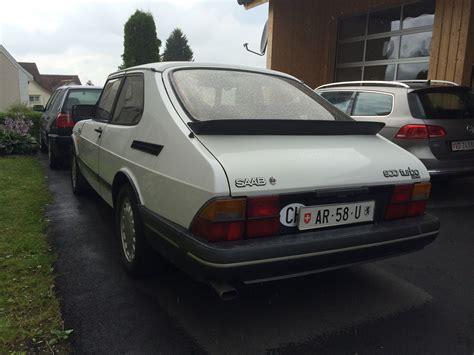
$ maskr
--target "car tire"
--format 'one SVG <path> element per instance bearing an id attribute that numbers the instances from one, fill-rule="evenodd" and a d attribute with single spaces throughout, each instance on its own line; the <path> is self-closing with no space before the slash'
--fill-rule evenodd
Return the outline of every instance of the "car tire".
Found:
<path id="1" fill-rule="evenodd" d="M 145 275 L 149 270 L 150 261 L 152 253 L 151 249 L 146 243 L 143 225 L 140 217 L 137 198 L 134 192 L 129 184 L 124 184 L 121 188 L 118 195 L 115 213 L 116 217 L 116 232 L 120 246 L 120 250 L 122 262 L 128 274 L 135 278 Z"/>
<path id="2" fill-rule="evenodd" d="M 48 145 L 48 163 L 50 168 L 52 169 L 56 169 L 59 167 L 60 163 L 59 159 L 56 156 L 52 148 L 51 143 L 49 140 Z"/>
<path id="3" fill-rule="evenodd" d="M 42 137 L 42 133 L 40 131 L 39 136 L 39 146 L 40 150 L 42 153 L 46 153 L 48 150 L 48 148 L 44 141 Z"/>
<path id="4" fill-rule="evenodd" d="M 75 153 L 72 153 L 71 163 L 70 170 L 71 185 L 73 193 L 76 195 L 80 195 L 84 193 L 89 187 L 89 185 L 87 181 L 80 170 L 76 155 Z"/>

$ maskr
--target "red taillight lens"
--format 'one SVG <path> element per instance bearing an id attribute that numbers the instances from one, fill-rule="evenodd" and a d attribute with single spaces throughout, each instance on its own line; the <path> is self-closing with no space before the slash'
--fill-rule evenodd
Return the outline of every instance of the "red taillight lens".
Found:
<path id="1" fill-rule="evenodd" d="M 394 203 L 399 203 L 404 202 L 411 201 L 414 185 L 412 184 L 408 184 L 410 185 L 402 185 L 396 186 L 393 192 L 391 202 Z"/>
<path id="2" fill-rule="evenodd" d="M 246 234 L 248 238 L 255 238 L 273 236 L 277 235 L 279 232 L 280 223 L 279 218 L 265 218 L 267 219 L 262 219 L 248 220 L 247 223 Z"/>
<path id="3" fill-rule="evenodd" d="M 446 130 L 442 127 L 438 126 L 418 124 L 411 124 L 402 126 L 394 138 L 403 139 L 420 139 L 437 138 L 446 136 L 447 134 Z"/>
<path id="4" fill-rule="evenodd" d="M 210 201 L 200 212 L 191 225 L 191 232 L 201 238 L 212 242 L 223 241 L 229 241 L 242 239 L 245 229 L 246 199 L 240 198 L 238 199 L 222 199 Z"/>
<path id="5" fill-rule="evenodd" d="M 270 236 L 278 234 L 280 225 L 279 220 L 279 196 L 266 196 L 264 197 L 260 197 L 248 198 L 247 203 L 247 221 L 246 236 L 249 238 L 254 238 Z"/>
<path id="6" fill-rule="evenodd" d="M 248 218 L 271 217 L 279 215 L 279 196 L 266 196 L 264 197 L 248 198 L 247 203 L 247 212 Z"/>
<path id="7" fill-rule="evenodd" d="M 212 200 L 201 210 L 192 223 L 190 229 L 192 233 L 201 238 L 211 242 L 241 240 L 245 237 L 250 238 L 255 238 L 276 235 L 279 233 L 279 196 L 266 196 L 260 197 Z"/>
<path id="8" fill-rule="evenodd" d="M 430 194 L 431 187 L 431 183 L 418 183 L 420 184 L 402 185 L 396 186 L 392 195 L 391 201 L 386 209 L 385 218 L 387 220 L 399 219 L 399 218 L 419 216 L 424 214 Z"/>
<path id="9" fill-rule="evenodd" d="M 412 201 L 408 206 L 407 215 L 410 216 L 416 216 L 423 215 L 425 211 L 427 204 L 428 201 L 424 200 L 425 201 Z"/>
<path id="10" fill-rule="evenodd" d="M 446 131 L 443 127 L 437 126 L 428 125 L 428 134 L 430 138 L 436 138 L 448 136 Z"/>
<path id="11" fill-rule="evenodd" d="M 201 218 L 197 218 L 193 223 L 191 230 L 195 235 L 200 237 L 206 240 L 211 242 L 241 240 L 245 227 L 244 221 L 230 222 L 212 222 Z"/>
<path id="12" fill-rule="evenodd" d="M 428 137 L 428 131 L 426 125 L 411 124 L 401 127 L 400 129 L 396 135 L 395 138 L 404 139 L 427 139 Z"/>
<path id="13" fill-rule="evenodd" d="M 63 113 L 58 113 L 56 120 L 56 127 L 59 128 L 70 128 L 74 127 L 75 123 L 71 116 L 69 114 Z"/>

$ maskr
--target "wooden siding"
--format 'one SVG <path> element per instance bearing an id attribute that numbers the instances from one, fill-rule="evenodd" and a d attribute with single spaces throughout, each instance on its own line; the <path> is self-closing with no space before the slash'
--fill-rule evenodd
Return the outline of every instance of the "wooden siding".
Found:
<path id="1" fill-rule="evenodd" d="M 356 1 L 338 0 L 326 1 L 304 0 L 269 0 L 269 42 L 267 56 L 267 66 L 272 69 L 283 71 L 293 75 L 303 80 L 312 87 L 334 81 L 338 18 L 394 6 L 414 1 L 400 0 L 364 0 Z M 469 84 L 471 76 L 471 69 L 474 59 L 474 29 L 473 0 L 436 0 L 436 6 L 429 74 L 429 78 L 436 79 L 453 80 L 459 83 Z"/>
<path id="2" fill-rule="evenodd" d="M 473 43 L 474 38 L 473 33 L 473 5 L 472 0 L 436 0 L 436 7 L 430 63 L 429 78 L 454 81 L 461 84 L 469 85 L 471 77 L 471 69 L 473 62 Z"/>

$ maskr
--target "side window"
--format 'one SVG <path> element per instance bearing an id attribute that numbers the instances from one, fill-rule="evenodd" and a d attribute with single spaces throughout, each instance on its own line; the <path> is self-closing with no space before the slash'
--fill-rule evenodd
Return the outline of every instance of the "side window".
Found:
<path id="1" fill-rule="evenodd" d="M 54 99 L 51 106 L 51 112 L 55 113 L 60 111 L 60 107 L 66 92 L 68 91 L 65 89 L 61 89 L 63 90 L 58 90 L 58 93 Z"/>
<path id="2" fill-rule="evenodd" d="M 57 95 L 59 91 L 60 90 L 55 90 L 57 91 L 54 91 L 52 95 L 50 97 L 45 107 L 45 111 L 51 110 L 50 109 L 51 107 L 53 102 Z"/>
<path id="3" fill-rule="evenodd" d="M 354 103 L 353 111 L 352 112 L 352 116 L 384 116 L 388 115 L 392 111 L 393 101 L 393 97 L 388 94 L 375 93 L 363 92 L 358 93 Z"/>
<path id="4" fill-rule="evenodd" d="M 126 77 L 118 98 L 111 123 L 125 125 L 134 125 L 138 123 L 142 115 L 144 107 L 144 79 L 143 75 L 131 75 Z"/>
<path id="5" fill-rule="evenodd" d="M 105 86 L 101 96 L 99 100 L 95 116 L 95 119 L 100 120 L 109 120 L 112 108 L 119 89 L 122 78 L 115 78 L 117 79 L 112 79 L 107 82 Z"/>
<path id="6" fill-rule="evenodd" d="M 325 92 L 321 93 L 321 96 L 335 106 L 340 110 L 346 113 L 347 113 L 348 110 L 351 102 L 351 99 L 353 95 L 353 91 L 346 91 L 336 92 L 330 91 L 332 92 Z"/>

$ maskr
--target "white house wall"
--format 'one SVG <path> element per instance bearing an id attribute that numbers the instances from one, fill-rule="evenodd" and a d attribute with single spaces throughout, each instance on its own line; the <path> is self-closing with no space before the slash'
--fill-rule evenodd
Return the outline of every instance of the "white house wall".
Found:
<path id="1" fill-rule="evenodd" d="M 28 89 L 28 95 L 31 96 L 39 96 L 39 102 L 29 103 L 30 106 L 35 105 L 41 105 L 45 106 L 51 95 L 51 94 L 40 86 L 35 80 L 29 82 Z M 28 99 L 29 101 L 29 96 Z"/>
<path id="2" fill-rule="evenodd" d="M 20 87 L 19 72 L 18 68 L 14 65 L 4 53 L 0 51 L 0 111 L 5 111 L 6 108 L 12 104 L 21 102 Z"/>

